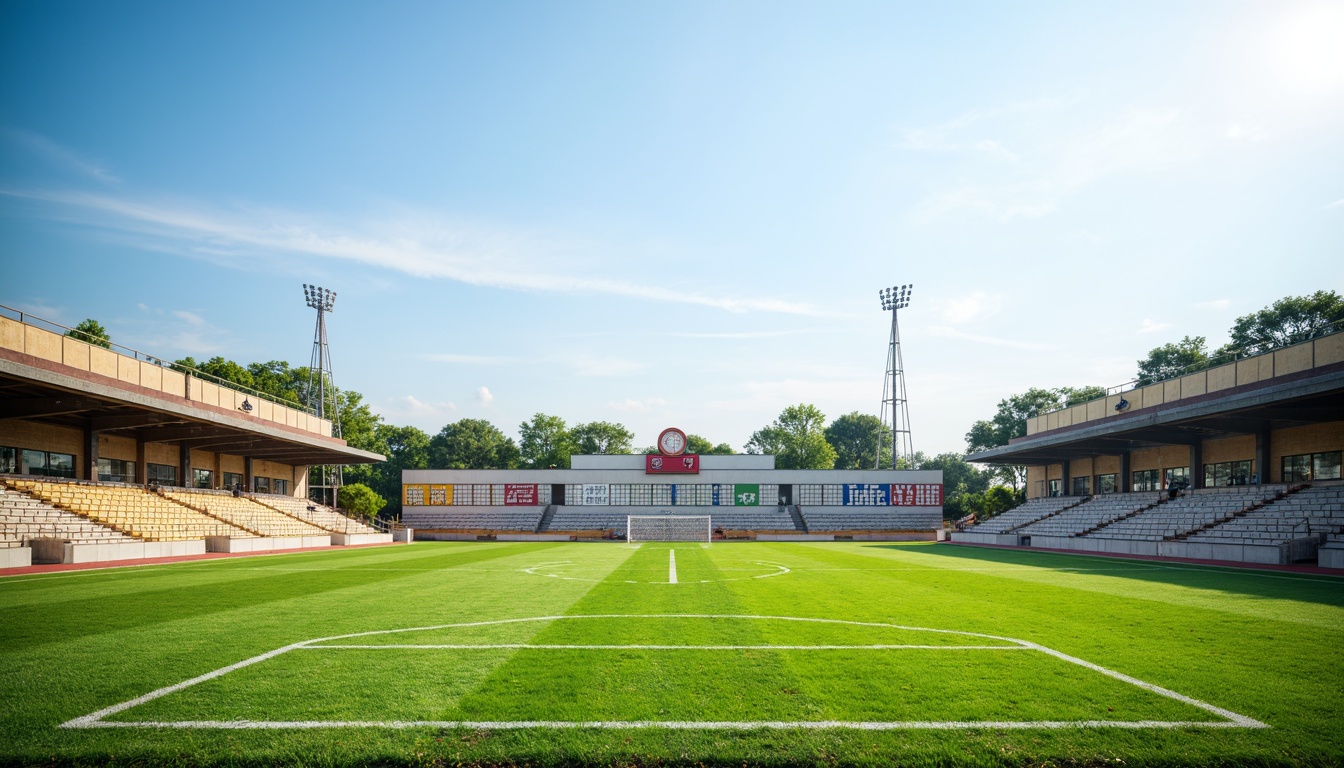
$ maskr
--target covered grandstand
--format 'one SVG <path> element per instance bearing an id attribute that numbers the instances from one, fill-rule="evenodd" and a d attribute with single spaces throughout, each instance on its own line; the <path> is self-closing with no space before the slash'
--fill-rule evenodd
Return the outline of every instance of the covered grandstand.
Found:
<path id="1" fill-rule="evenodd" d="M 454 470 L 403 470 L 403 525 L 414 530 L 416 538 L 550 540 L 625 538 L 628 517 L 667 516 L 709 517 L 709 529 L 719 538 L 791 540 L 936 540 L 942 536 L 942 471 L 776 469 L 771 455 L 575 455 L 570 469 Z"/>
<path id="2" fill-rule="evenodd" d="M 61 333 L 63 328 L 2 307 L 12 316 L 0 316 L 0 568 L 39 562 L 87 562 L 202 553 L 269 550 L 386 540 L 391 536 L 308 500 L 308 466 L 379 462 L 382 456 L 354 448 L 332 435 L 332 424 L 301 407 L 191 371 L 179 370 L 140 352 L 91 344 Z"/>
<path id="3" fill-rule="evenodd" d="M 1027 504 L 953 535 L 952 541 L 1275 564 L 1316 562 L 1325 567 L 1344 568 L 1344 482 L 1341 478 L 1341 454 L 1344 450 L 1344 333 L 1337 333 L 1141 387 L 1124 388 L 1107 396 L 1027 419 L 1025 436 L 968 457 L 971 462 L 1027 466 Z"/>

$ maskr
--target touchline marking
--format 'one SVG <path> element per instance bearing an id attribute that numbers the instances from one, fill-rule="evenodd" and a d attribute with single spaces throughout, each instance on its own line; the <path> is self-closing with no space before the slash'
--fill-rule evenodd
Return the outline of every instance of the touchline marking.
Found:
<path id="1" fill-rule="evenodd" d="M 918 645 L 914 644 L 832 645 L 685 645 L 663 644 L 542 644 L 371 644 L 305 645 L 298 650 L 356 649 L 365 650 L 406 649 L 451 649 L 474 650 L 503 649 L 552 650 L 670 650 L 716 651 L 727 650 L 900 650 L 904 649 L 927 650 L 1037 650 L 1027 646 L 1017 645 Z"/>
<path id="2" fill-rule="evenodd" d="M 676 568 L 675 550 L 669 549 L 669 584 L 678 584 Z"/>
<path id="3" fill-rule="evenodd" d="M 1038 728 L 1269 728 L 1268 724 L 1029 641 L 984 633 L 836 619 L 805 617 L 723 614 L 594 614 L 512 618 L 360 632 L 307 640 L 290 644 L 65 722 L 58 727 L 69 729 L 148 727 L 153 728 L 280 729 L 364 727 L 402 728 L 423 727 L 489 729 L 552 728 L 720 730 L 845 728 L 867 730 L 1001 728 L 1023 729 Z M 1221 721 L 1033 721 L 1011 722 L 989 721 L 795 721 L 507 721 L 501 722 L 479 721 L 145 721 L 109 722 L 105 718 L 168 695 L 295 650 L 337 649 L 341 646 L 322 646 L 318 644 L 366 637 L 448 629 L 540 622 L 613 619 L 698 619 L 799 622 L 893 629 L 992 640 L 1010 645 L 988 646 L 986 650 L 1034 650 L 1225 718 Z M 498 644 L 482 648 L 562 648 L 566 646 L 508 645 Z M 691 650 L 700 646 L 651 646 L 658 650 Z M 629 649 L 641 646 L 584 646 L 571 646 L 580 649 L 596 648 Z M 956 646 L 931 646 L 926 650 L 962 650 Z M 350 646 L 385 650 L 396 646 Z M 708 646 L 712 648 L 738 650 L 742 646 Z M 831 649 L 865 649 L 861 646 L 837 646 Z M 762 646 L 770 650 L 790 650 L 785 646 Z"/>

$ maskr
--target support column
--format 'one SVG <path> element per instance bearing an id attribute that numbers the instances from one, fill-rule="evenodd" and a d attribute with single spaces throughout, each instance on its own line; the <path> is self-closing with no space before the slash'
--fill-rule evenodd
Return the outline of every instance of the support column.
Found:
<path id="1" fill-rule="evenodd" d="M 86 420 L 84 426 L 83 436 L 84 454 L 85 460 L 83 470 L 83 479 L 90 481 L 98 481 L 97 467 L 99 446 L 98 441 L 98 433 L 92 429 L 90 423 Z"/>
<path id="2" fill-rule="evenodd" d="M 1126 450 L 1120 454 L 1120 476 L 1118 486 L 1119 491 L 1123 493 L 1128 493 L 1132 491 L 1131 455 L 1130 451 Z"/>
<path id="3" fill-rule="evenodd" d="M 1271 432 L 1268 425 L 1262 425 L 1261 429 L 1256 433 L 1255 451 L 1253 473 L 1258 474 L 1259 484 L 1267 484 L 1271 482 Z"/>
<path id="4" fill-rule="evenodd" d="M 1070 462 L 1068 459 L 1061 461 L 1061 495 L 1068 496 L 1072 495 L 1070 476 Z"/>
<path id="5" fill-rule="evenodd" d="M 141 437 L 137 436 L 136 445 L 135 482 L 142 485 L 147 484 L 147 472 L 145 442 Z"/>
<path id="6" fill-rule="evenodd" d="M 1202 467 L 1202 443 L 1195 443 L 1190 446 L 1190 481 L 1192 489 L 1200 489 L 1204 488 L 1204 475 Z"/>
<path id="7" fill-rule="evenodd" d="M 191 482 L 190 476 L 191 472 L 190 447 L 186 442 L 179 444 L 179 487 L 191 487 Z"/>
<path id="8" fill-rule="evenodd" d="M 223 489 L 222 480 L 222 455 L 218 450 L 213 453 L 214 456 L 212 482 L 215 489 Z"/>
<path id="9" fill-rule="evenodd" d="M 253 458 L 249 456 L 244 457 L 244 491 L 251 492 L 254 486 L 253 477 Z"/>

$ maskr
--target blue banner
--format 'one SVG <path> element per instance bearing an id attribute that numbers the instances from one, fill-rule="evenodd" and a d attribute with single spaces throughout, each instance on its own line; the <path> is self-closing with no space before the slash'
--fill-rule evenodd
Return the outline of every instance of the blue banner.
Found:
<path id="1" fill-rule="evenodd" d="M 844 484 L 842 505 L 849 506 L 890 506 L 890 486 L 883 484 Z"/>

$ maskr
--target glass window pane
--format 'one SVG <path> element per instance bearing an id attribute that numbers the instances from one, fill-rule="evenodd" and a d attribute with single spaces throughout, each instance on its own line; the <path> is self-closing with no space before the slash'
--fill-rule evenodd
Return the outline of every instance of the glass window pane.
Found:
<path id="1" fill-rule="evenodd" d="M 5 473 L 17 473 L 17 453 L 16 449 L 9 447 L 0 447 L 0 472 Z"/>
<path id="2" fill-rule="evenodd" d="M 75 473 L 74 464 L 75 455 L 55 453 L 48 453 L 48 474 L 52 476 L 68 478 L 73 478 Z"/>
<path id="3" fill-rule="evenodd" d="M 37 475 L 45 475 L 47 472 L 47 453 L 44 451 L 39 451 L 24 449 L 21 454 L 22 464 L 21 472 L 24 474 Z"/>
<path id="4" fill-rule="evenodd" d="M 1312 478 L 1317 480 L 1341 479 L 1341 456 L 1344 452 L 1336 451 L 1334 452 L 1320 453 L 1312 455 Z"/>

